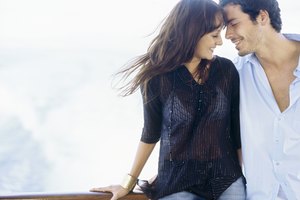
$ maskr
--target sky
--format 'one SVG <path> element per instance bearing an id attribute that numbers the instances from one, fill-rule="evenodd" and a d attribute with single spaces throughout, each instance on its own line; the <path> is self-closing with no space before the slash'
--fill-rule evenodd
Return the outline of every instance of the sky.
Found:
<path id="1" fill-rule="evenodd" d="M 118 92 L 112 88 L 113 74 L 132 58 L 145 52 L 149 43 L 157 31 L 156 29 L 161 21 L 178 1 L 174 0 L 119 0 L 115 1 L 99 0 L 0 0 L 0 193 L 53 191 L 57 192 L 72 191 L 86 191 L 92 187 L 119 182 L 130 169 L 142 129 L 142 103 L 139 93 L 125 98 L 118 96 Z M 282 12 L 283 32 L 300 33 L 299 18 L 300 1 L 290 0 L 279 0 Z M 140 176 L 146 179 L 154 175 L 157 168 L 157 147 Z M 233 59 L 236 54 L 233 45 L 224 38 L 222 47 L 217 48 L 216 53 Z"/>
<path id="2" fill-rule="evenodd" d="M 102 47 L 114 49 L 117 47 L 121 49 L 128 49 L 128 43 L 136 42 L 130 47 L 138 51 L 143 51 L 149 40 L 145 39 L 146 36 L 153 32 L 159 23 L 179 0 L 166 0 L 162 1 L 156 0 L 129 0 L 125 1 L 89 0 L 22 0 L 0 0 L 0 26 L 1 24 L 0 41 L 1 47 L 16 48 L 43 47 L 51 47 L 56 48 L 60 47 L 77 48 L 85 48 L 89 47 L 96 48 Z M 299 30 L 297 12 L 300 5 L 300 1 L 288 0 L 278 0 L 282 9 L 283 27 L 283 31 L 295 31 Z"/>

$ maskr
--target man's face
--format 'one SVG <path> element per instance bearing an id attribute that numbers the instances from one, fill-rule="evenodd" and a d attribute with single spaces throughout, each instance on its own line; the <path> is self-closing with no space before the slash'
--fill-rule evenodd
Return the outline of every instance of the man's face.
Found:
<path id="1" fill-rule="evenodd" d="M 228 23 L 225 36 L 226 38 L 231 40 L 235 45 L 235 47 L 238 51 L 239 56 L 243 56 L 256 51 L 262 35 L 261 32 L 259 25 L 255 22 L 251 21 L 251 20 L 248 14 L 244 13 L 241 9 L 240 5 L 229 4 L 224 7 L 224 9 L 227 17 Z"/>

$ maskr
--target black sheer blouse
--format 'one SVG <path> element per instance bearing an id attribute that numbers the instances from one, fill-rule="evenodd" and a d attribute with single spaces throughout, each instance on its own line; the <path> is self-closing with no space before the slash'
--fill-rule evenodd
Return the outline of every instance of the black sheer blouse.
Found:
<path id="1" fill-rule="evenodd" d="M 173 72 L 154 78 L 149 82 L 147 90 L 147 98 L 144 97 L 144 126 L 141 141 L 148 143 L 157 143 L 160 139 L 160 147 L 158 171 L 158 175 L 156 180 L 152 185 L 142 186 L 141 184 L 142 189 L 149 198 L 156 199 L 176 192 L 185 191 L 191 191 L 207 199 L 216 199 L 236 180 L 243 175 L 238 161 L 237 152 L 241 145 L 240 140 L 239 113 L 239 77 L 236 69 L 231 61 L 217 56 L 211 64 L 208 80 L 203 84 L 198 84 L 193 78 L 186 67 L 183 65 Z"/>

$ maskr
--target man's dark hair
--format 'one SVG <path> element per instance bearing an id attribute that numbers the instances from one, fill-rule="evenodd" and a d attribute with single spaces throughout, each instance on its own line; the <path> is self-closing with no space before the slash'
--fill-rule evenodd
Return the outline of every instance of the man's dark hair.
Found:
<path id="1" fill-rule="evenodd" d="M 240 5 L 243 12 L 249 15 L 252 21 L 256 21 L 256 19 L 259 14 L 260 10 L 264 10 L 268 12 L 270 18 L 271 24 L 272 27 L 278 32 L 280 32 L 282 27 L 282 22 L 281 18 L 280 9 L 277 0 L 220 0 L 219 4 L 223 7 L 227 5 L 227 4 L 231 4 Z"/>

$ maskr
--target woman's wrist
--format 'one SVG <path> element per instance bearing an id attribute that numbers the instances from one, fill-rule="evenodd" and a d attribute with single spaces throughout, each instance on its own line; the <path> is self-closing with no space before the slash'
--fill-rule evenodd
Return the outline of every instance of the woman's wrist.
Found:
<path id="1" fill-rule="evenodd" d="M 123 180 L 121 184 L 121 186 L 125 189 L 129 191 L 132 191 L 137 182 L 137 178 L 129 174 L 126 174 L 126 175 Z"/>

